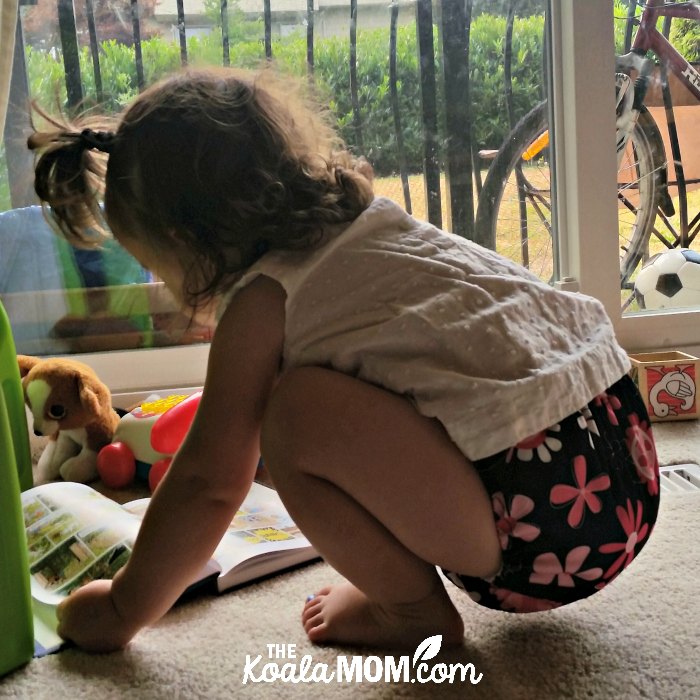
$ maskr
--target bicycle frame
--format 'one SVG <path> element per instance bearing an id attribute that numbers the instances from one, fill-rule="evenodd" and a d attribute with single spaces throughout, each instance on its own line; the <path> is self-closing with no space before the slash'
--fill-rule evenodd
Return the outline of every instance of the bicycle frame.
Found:
<path id="1" fill-rule="evenodd" d="M 650 50 L 670 68 L 684 86 L 700 101 L 700 73 L 687 61 L 680 54 L 656 27 L 659 18 L 663 17 L 687 19 L 700 21 L 700 7 L 692 2 L 666 3 L 662 0 L 647 0 L 638 29 L 634 38 L 631 51 L 639 56 L 644 56 Z"/>
<path id="2" fill-rule="evenodd" d="M 616 57 L 616 70 L 629 74 L 635 70 L 643 79 L 634 86 L 636 92 L 632 109 L 626 109 L 627 124 L 618 123 L 618 127 L 622 126 L 622 138 L 618 135 L 618 159 L 623 151 L 644 99 L 649 78 L 654 67 L 653 61 L 647 57 L 648 51 L 652 52 L 667 65 L 691 94 L 700 102 L 700 74 L 675 48 L 656 27 L 660 17 L 676 18 L 700 21 L 700 7 L 693 2 L 668 3 L 663 0 L 647 0 L 629 53 Z M 528 161 L 538 155 L 549 143 L 549 135 L 546 131 L 541 138 L 529 148 L 524 157 Z"/>
<path id="3" fill-rule="evenodd" d="M 632 119 L 636 119 L 636 110 L 640 110 L 654 63 L 648 56 L 649 52 L 658 59 L 666 71 L 671 71 L 691 95 L 700 103 L 700 74 L 678 51 L 657 28 L 658 20 L 676 18 L 700 22 L 700 8 L 695 2 L 666 2 L 662 0 L 646 0 L 631 47 L 630 52 L 616 58 L 616 70 L 629 74 L 634 69 L 642 79 L 636 82 L 635 87 L 639 86 L 639 95 L 635 95 L 635 103 L 631 113 Z M 698 180 L 686 181 L 672 107 L 665 97 L 666 109 L 673 162 L 676 179 L 674 184 L 678 187 L 680 224 L 678 231 L 666 216 L 674 213 L 674 208 L 665 188 L 659 205 L 661 219 L 669 231 L 663 235 L 655 226 L 654 234 L 667 245 L 688 247 L 699 232 L 700 213 L 689 221 L 686 194 L 688 184 L 696 184 Z M 669 234 L 673 240 L 669 244 L 664 237 Z"/>

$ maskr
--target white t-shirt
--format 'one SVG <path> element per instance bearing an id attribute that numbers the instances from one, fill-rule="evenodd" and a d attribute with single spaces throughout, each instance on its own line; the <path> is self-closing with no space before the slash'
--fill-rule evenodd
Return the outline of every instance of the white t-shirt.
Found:
<path id="1" fill-rule="evenodd" d="M 326 366 L 408 397 L 422 415 L 438 418 L 464 455 L 474 461 L 502 451 L 575 412 L 622 377 L 630 369 L 627 355 L 617 343 L 610 322 L 601 304 L 591 297 L 556 290 L 516 264 L 469 241 L 416 220 L 389 199 L 379 198 L 348 227 L 333 233 L 321 247 L 311 251 L 271 251 L 258 260 L 226 295 L 227 299 L 261 273 L 279 282 L 287 293 L 283 367 Z"/>

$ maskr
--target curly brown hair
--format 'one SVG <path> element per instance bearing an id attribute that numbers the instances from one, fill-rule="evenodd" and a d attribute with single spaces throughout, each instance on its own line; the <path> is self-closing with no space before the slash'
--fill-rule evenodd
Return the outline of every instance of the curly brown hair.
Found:
<path id="1" fill-rule="evenodd" d="M 187 301 L 194 309 L 226 289 L 268 249 L 303 249 L 320 243 L 329 225 L 353 221 L 373 200 L 370 165 L 353 157 L 332 128 L 328 113 L 309 97 L 303 86 L 268 69 L 253 73 L 230 69 L 180 71 L 145 90 L 118 118 L 83 117 L 72 121 L 52 119 L 39 110 L 52 128 L 37 130 L 28 138 L 28 148 L 38 151 L 35 170 L 35 189 L 68 240 L 81 246 L 97 244 L 93 229 L 100 229 L 102 197 L 106 222 L 117 237 L 136 238 L 155 249 L 171 250 L 174 242 L 192 252 L 183 286 Z"/>

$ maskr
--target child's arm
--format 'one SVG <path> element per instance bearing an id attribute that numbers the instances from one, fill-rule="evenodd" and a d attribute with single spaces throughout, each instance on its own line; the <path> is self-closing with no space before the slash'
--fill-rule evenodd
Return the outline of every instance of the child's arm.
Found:
<path id="1" fill-rule="evenodd" d="M 259 456 L 259 435 L 266 402 L 277 380 L 284 338 L 284 290 L 269 278 L 259 277 L 234 297 L 219 324 L 211 347 L 204 391 L 195 419 L 183 444 L 152 499 L 128 564 L 116 575 L 113 584 L 102 581 L 82 587 L 61 604 L 59 633 L 87 650 L 106 651 L 124 646 L 140 628 L 156 621 L 168 610 L 206 563 L 246 495 L 254 475 Z"/>

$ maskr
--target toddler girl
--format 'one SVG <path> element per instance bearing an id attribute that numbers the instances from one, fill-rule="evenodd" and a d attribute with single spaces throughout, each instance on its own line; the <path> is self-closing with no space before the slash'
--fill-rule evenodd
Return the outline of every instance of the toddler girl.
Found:
<path id="1" fill-rule="evenodd" d="M 388 199 L 374 198 L 367 166 L 356 162 L 336 137 L 324 113 L 266 72 L 256 75 L 214 70 L 182 72 L 144 91 L 114 123 L 57 123 L 30 136 L 29 147 L 37 150 L 36 189 L 69 241 L 91 246 L 103 196 L 105 220 L 117 241 L 162 279 L 191 314 L 218 314 L 202 400 L 190 432 L 153 498 L 128 564 L 110 581 L 93 582 L 76 591 L 60 608 L 60 634 L 89 650 L 122 648 L 140 628 L 160 619 L 205 564 L 251 485 L 260 452 L 292 517 L 324 557 L 348 582 L 310 595 L 301 615 L 312 642 L 412 647 L 428 636 L 442 633 L 444 644 L 460 644 L 464 627 L 437 569 L 482 605 L 503 611 L 543 611 L 585 598 L 609 584 L 647 543 L 659 507 L 658 467 L 646 410 L 627 374 L 629 363 L 598 300 L 556 290 L 505 258 L 413 218 Z"/>

